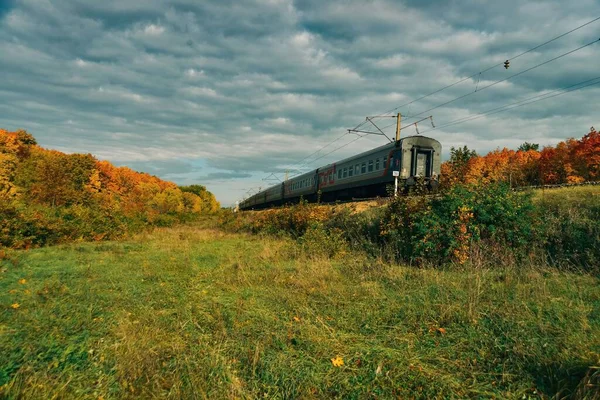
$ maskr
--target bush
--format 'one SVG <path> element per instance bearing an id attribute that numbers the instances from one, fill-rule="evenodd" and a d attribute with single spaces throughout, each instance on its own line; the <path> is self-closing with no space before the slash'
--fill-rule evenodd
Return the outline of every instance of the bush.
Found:
<path id="1" fill-rule="evenodd" d="M 49 208 L 41 206 L 27 206 L 16 203 L 0 206 L 0 246 L 16 248 L 23 248 L 38 247 L 78 240 L 107 240 L 120 238 L 134 226 L 133 220 L 128 219 L 117 213 L 109 213 L 100 209 L 78 206 L 55 208 Z"/>
<path id="2" fill-rule="evenodd" d="M 49 220 L 45 214 L 37 210 L 33 210 L 25 208 L 15 203 L 0 205 L 0 247 L 27 248 L 41 246 L 48 244 L 56 243 L 61 235 L 59 227 L 53 221 Z"/>
<path id="3" fill-rule="evenodd" d="M 361 249 L 371 256 L 379 256 L 381 253 L 381 239 L 380 230 L 381 222 L 385 212 L 385 208 L 379 207 L 371 208 L 362 212 L 357 212 L 350 208 L 342 208 L 332 213 L 331 217 L 322 224 L 329 230 L 336 229 L 342 232 L 345 240 L 352 249 Z"/>
<path id="4" fill-rule="evenodd" d="M 540 233 L 539 238 L 549 263 L 559 266 L 566 264 L 576 265 L 587 270 L 597 269 L 600 264 L 600 196 L 596 192 L 587 190 L 583 188 L 569 188 L 561 189 L 562 193 L 553 192 L 545 194 L 536 200 L 537 213 L 540 225 Z"/>
<path id="5" fill-rule="evenodd" d="M 325 258 L 334 258 L 338 256 L 341 256 L 347 253 L 347 244 L 344 236 L 344 232 L 337 228 L 326 229 L 323 224 L 317 222 L 310 225 L 298 241 L 305 253 L 314 258 L 324 257 Z"/>
<path id="6" fill-rule="evenodd" d="M 254 212 L 244 212 L 237 215 L 237 217 L 228 217 L 238 221 L 228 221 L 232 228 L 248 230 L 254 233 L 282 234 L 288 234 L 296 238 L 302 237 L 312 224 L 317 223 L 321 223 L 330 219 L 332 212 L 330 207 L 312 204 L 302 201 L 297 205 Z"/>
<path id="7" fill-rule="evenodd" d="M 472 244 L 480 241 L 490 246 L 505 246 L 516 255 L 523 255 L 526 251 L 533 235 L 533 206 L 530 194 L 513 192 L 506 184 L 484 185 L 455 186 L 446 193 L 432 197 L 399 197 L 390 203 L 382 221 L 381 234 L 387 245 L 391 247 L 397 258 L 407 261 L 442 263 L 449 260 L 463 264 L 468 260 Z"/>
<path id="8" fill-rule="evenodd" d="M 455 186 L 440 194 L 428 196 L 405 196 L 390 200 L 386 207 L 376 207 L 357 213 L 354 207 L 326 206 L 303 203 L 294 206 L 253 212 L 220 213 L 220 225 L 231 231 L 245 231 L 289 236 L 298 239 L 301 245 L 312 254 L 339 254 L 349 249 L 365 251 L 371 257 L 389 256 L 399 261 L 439 265 L 447 263 L 488 263 L 495 266 L 521 262 L 527 257 L 549 262 L 555 266 L 575 265 L 591 271 L 598 268 L 600 260 L 600 195 L 595 188 L 562 189 L 547 193 L 534 199 L 534 192 L 515 192 L 504 184 Z"/>

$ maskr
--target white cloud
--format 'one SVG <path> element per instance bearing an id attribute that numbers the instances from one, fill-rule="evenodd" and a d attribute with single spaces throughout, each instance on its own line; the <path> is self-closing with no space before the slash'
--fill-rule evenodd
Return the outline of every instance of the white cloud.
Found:
<path id="1" fill-rule="evenodd" d="M 157 25 L 153 24 L 148 24 L 150 25 L 145 26 L 143 30 L 145 34 L 151 36 L 155 36 L 160 35 L 165 32 L 165 28 L 162 26 Z"/>

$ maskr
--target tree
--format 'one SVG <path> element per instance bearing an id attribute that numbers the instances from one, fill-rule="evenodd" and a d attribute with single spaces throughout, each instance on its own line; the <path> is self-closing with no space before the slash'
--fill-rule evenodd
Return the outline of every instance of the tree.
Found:
<path id="1" fill-rule="evenodd" d="M 525 152 L 533 150 L 534 151 L 539 151 L 539 144 L 533 143 L 525 142 L 518 148 L 518 152 L 519 151 Z"/>
<path id="2" fill-rule="evenodd" d="M 207 190 L 205 186 L 195 184 L 197 185 L 181 186 L 178 188 L 183 192 L 191 193 L 200 196 L 201 196 L 208 191 Z"/>
<path id="3" fill-rule="evenodd" d="M 450 147 L 450 160 L 442 165 L 442 174 L 444 177 L 444 185 L 452 185 L 456 183 L 464 183 L 466 178 L 465 177 L 469 169 L 469 161 L 478 157 L 477 153 L 473 150 L 470 150 L 466 145 L 461 148 Z"/>
<path id="4" fill-rule="evenodd" d="M 469 160 L 473 158 L 478 156 L 475 150 L 470 150 L 466 145 L 460 148 L 451 147 L 450 151 L 451 155 L 450 159 L 450 163 L 457 167 L 461 167 L 467 164 Z"/>
<path id="5" fill-rule="evenodd" d="M 188 186 L 182 186 L 178 188 L 185 193 L 190 193 L 195 195 L 199 197 L 202 201 L 202 206 L 201 208 L 203 212 L 213 213 L 217 211 L 220 207 L 220 205 L 213 194 L 207 190 L 204 186 L 200 185 L 192 185 Z M 190 201 L 188 196 L 188 205 Z"/>
<path id="6" fill-rule="evenodd" d="M 573 162 L 578 173 L 582 177 L 587 180 L 596 180 L 600 178 L 600 133 L 595 130 L 592 126 L 590 132 L 577 142 L 573 150 Z"/>

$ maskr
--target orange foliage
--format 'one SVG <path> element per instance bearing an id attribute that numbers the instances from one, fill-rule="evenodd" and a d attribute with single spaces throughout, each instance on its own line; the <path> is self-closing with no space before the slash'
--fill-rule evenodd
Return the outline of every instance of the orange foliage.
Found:
<path id="1" fill-rule="evenodd" d="M 218 204 L 210 193 L 206 191 L 203 198 L 192 193 L 183 193 L 174 183 L 165 181 L 146 173 L 140 173 L 125 167 L 116 167 L 107 161 L 99 161 L 89 154 L 65 154 L 58 151 L 44 149 L 38 146 L 33 136 L 24 131 L 10 132 L 0 129 L 0 198 L 16 197 L 18 193 L 24 202 L 33 202 L 43 206 L 60 207 L 75 205 L 89 207 L 99 207 L 109 212 L 119 212 L 127 216 L 142 216 L 150 220 L 161 214 L 196 213 L 214 211 Z M 202 207 L 208 198 L 211 202 L 210 207 Z"/>
<path id="2" fill-rule="evenodd" d="M 442 163 L 442 174 L 450 185 L 460 182 L 465 183 L 481 183 L 506 182 L 514 186 L 520 186 L 546 184 L 578 183 L 600 179 L 600 134 L 593 127 L 590 132 L 579 140 L 571 139 L 558 143 L 555 147 L 547 146 L 539 152 L 535 150 L 517 151 L 504 148 L 492 151 L 486 155 L 473 157 L 459 170 L 455 170 L 450 162 Z"/>

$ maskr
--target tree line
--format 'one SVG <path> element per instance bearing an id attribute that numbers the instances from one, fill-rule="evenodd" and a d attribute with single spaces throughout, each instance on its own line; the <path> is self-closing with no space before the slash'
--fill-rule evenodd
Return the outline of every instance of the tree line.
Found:
<path id="1" fill-rule="evenodd" d="M 181 187 L 146 173 L 137 172 L 125 167 L 117 167 L 106 161 L 98 160 L 90 154 L 68 154 L 40 147 L 32 135 L 23 130 L 12 132 L 0 129 L 0 246 L 25 247 L 78 239 L 95 239 L 116 238 L 146 226 L 165 225 L 202 215 L 216 212 L 220 207 L 213 194 L 200 185 Z"/>
<path id="2" fill-rule="evenodd" d="M 456 148 L 452 147 L 450 160 L 442 164 L 442 174 L 446 185 L 477 183 L 487 183 L 504 182 L 508 183 L 513 187 L 571 183 L 578 183 L 600 180 L 600 134 L 593 126 L 589 132 L 580 139 L 570 139 L 561 142 L 554 146 L 547 146 L 540 150 L 538 144 L 525 142 L 517 151 L 505 148 L 492 151 L 484 156 L 479 156 L 474 150 L 470 150 L 467 146 Z"/>

